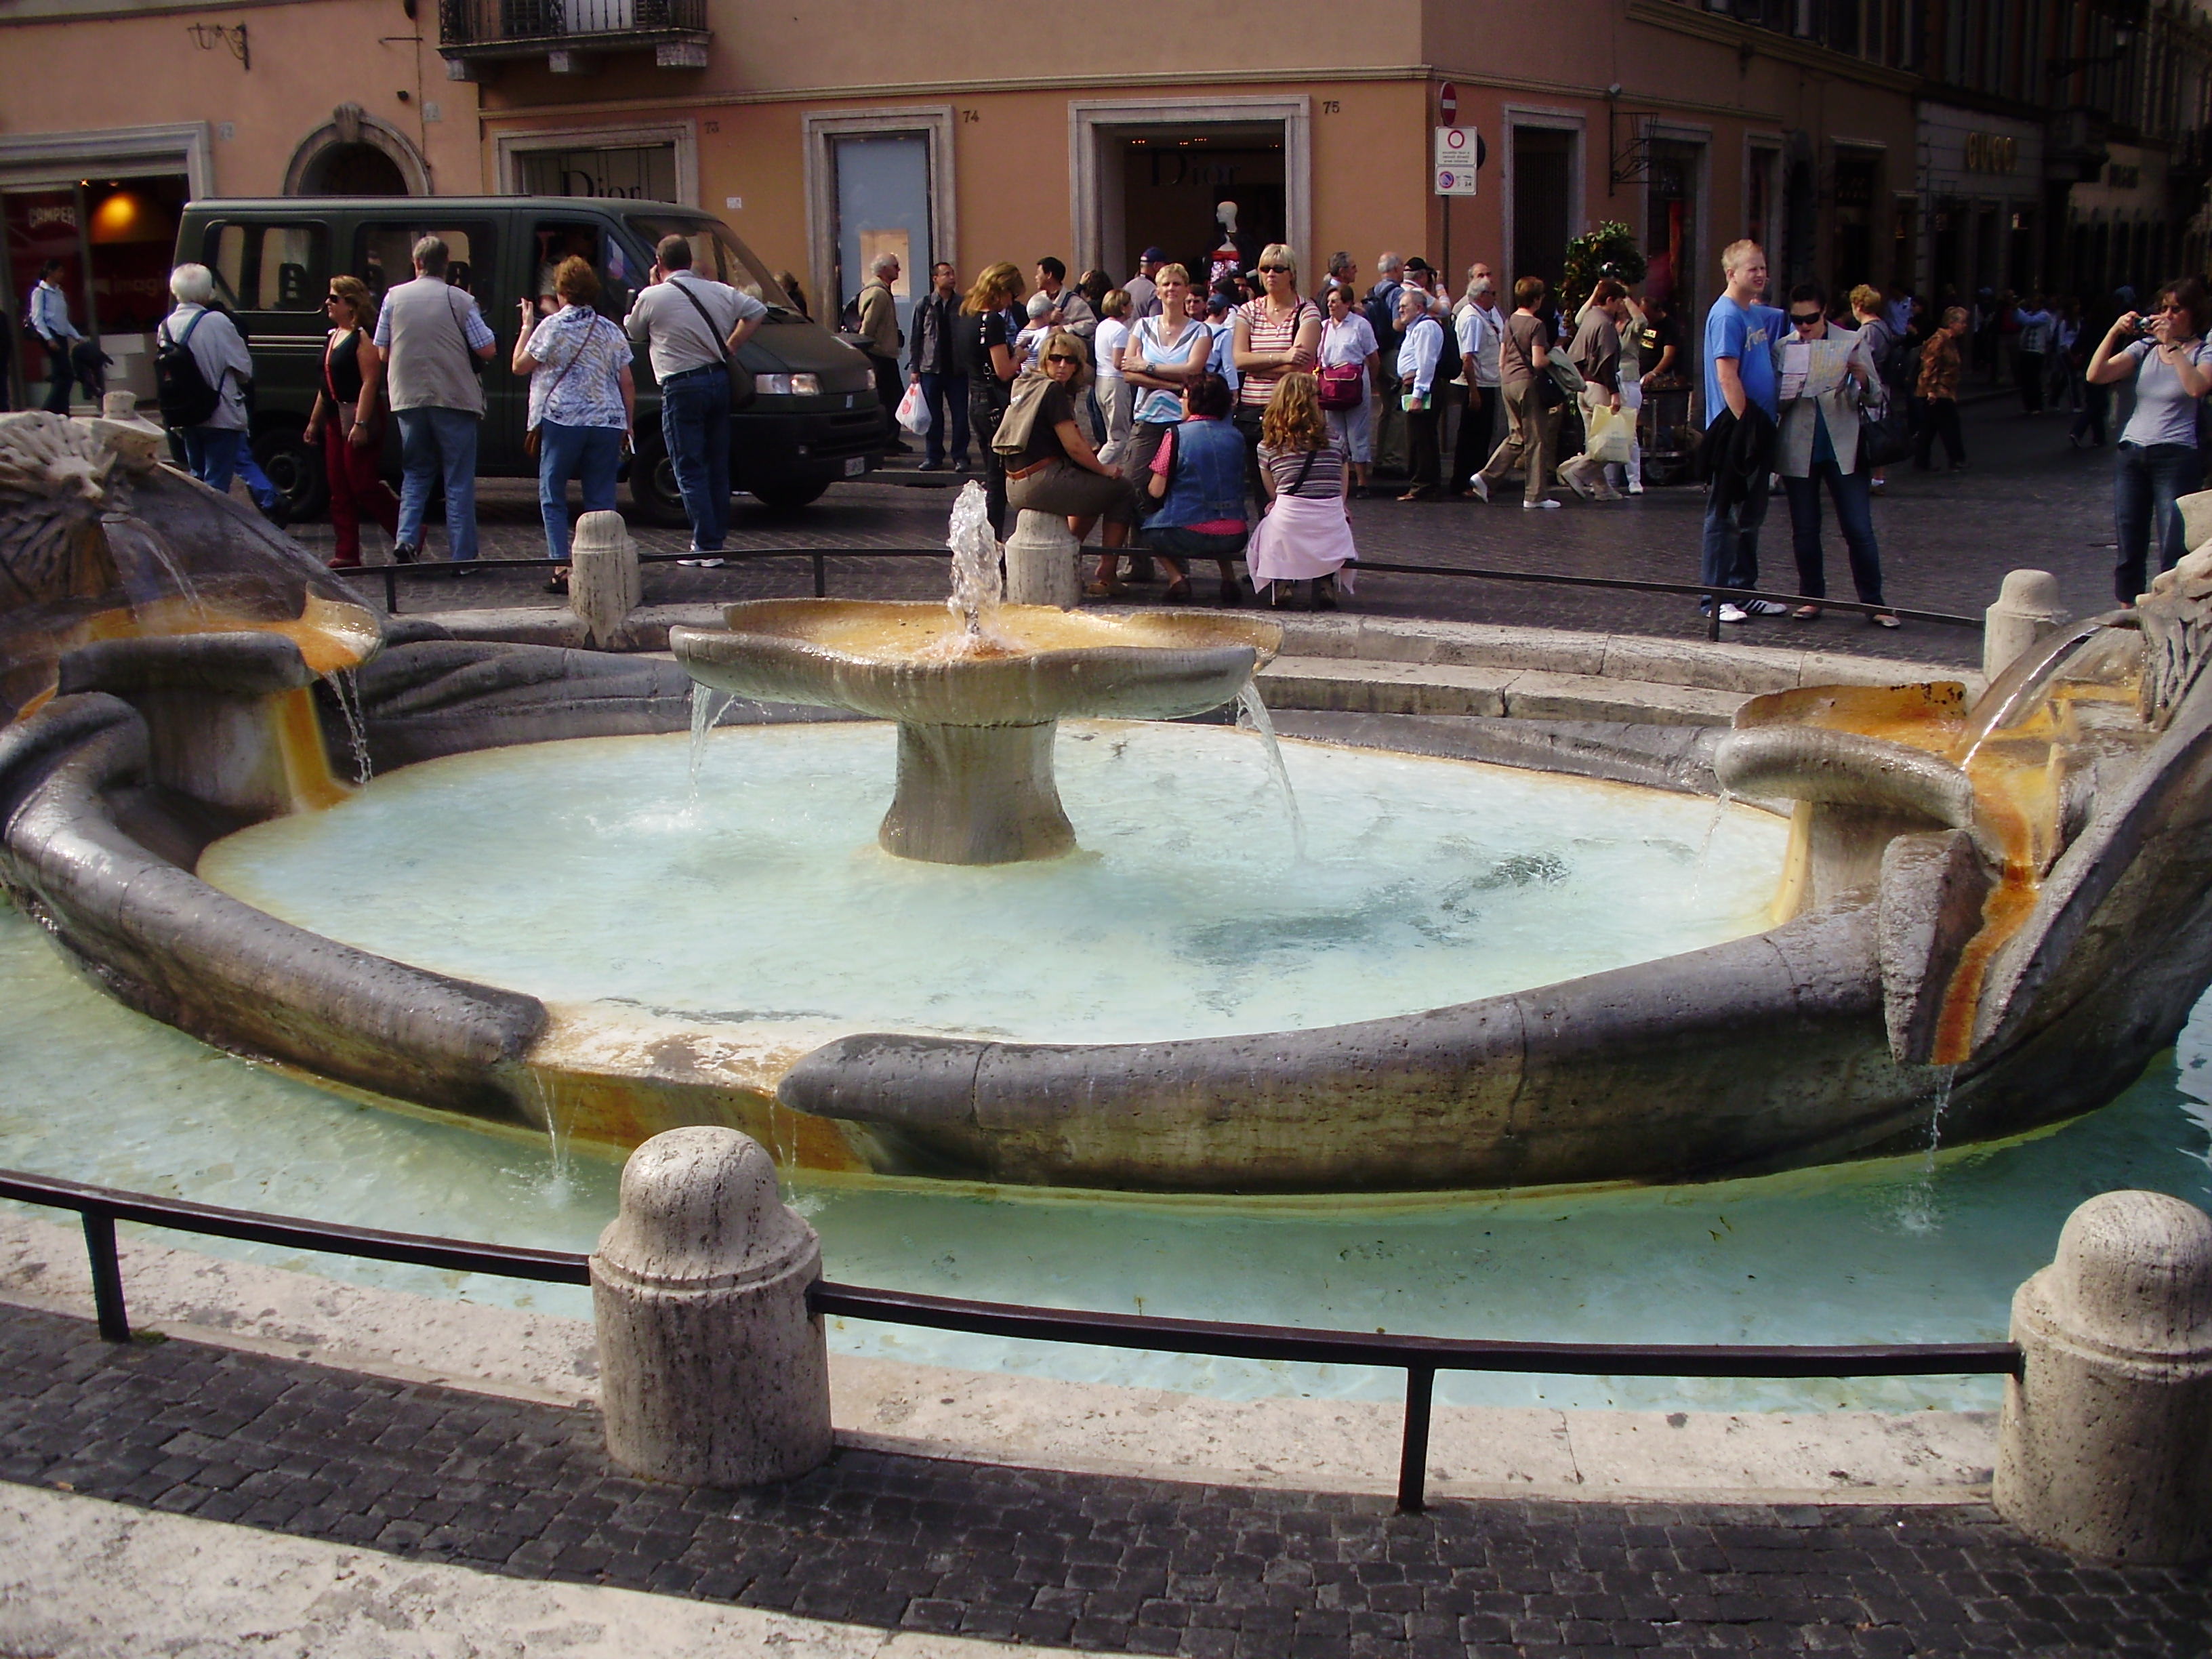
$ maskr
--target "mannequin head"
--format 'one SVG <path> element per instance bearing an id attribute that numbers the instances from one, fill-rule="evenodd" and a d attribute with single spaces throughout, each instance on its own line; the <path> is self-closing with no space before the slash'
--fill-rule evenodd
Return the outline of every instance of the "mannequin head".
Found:
<path id="1" fill-rule="evenodd" d="M 1217 204 L 1217 220 L 1224 231 L 1233 234 L 1237 228 L 1238 206 L 1232 201 L 1223 201 Z"/>

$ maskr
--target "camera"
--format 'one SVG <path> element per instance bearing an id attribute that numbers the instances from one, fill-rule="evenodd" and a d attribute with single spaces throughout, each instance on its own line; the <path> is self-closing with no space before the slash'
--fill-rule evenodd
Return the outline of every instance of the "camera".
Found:
<path id="1" fill-rule="evenodd" d="M 2131 332 L 2138 339 L 2153 337 L 2155 319 L 2146 315 L 2138 315 L 2133 325 Z"/>

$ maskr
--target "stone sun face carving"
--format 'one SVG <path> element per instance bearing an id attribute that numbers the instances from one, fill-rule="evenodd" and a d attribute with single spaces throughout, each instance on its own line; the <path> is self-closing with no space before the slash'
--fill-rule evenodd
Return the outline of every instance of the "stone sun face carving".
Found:
<path id="1" fill-rule="evenodd" d="M 116 573 L 99 527 L 102 514 L 131 509 L 131 480 L 158 465 L 158 433 L 131 424 L 102 420 L 79 421 L 35 411 L 0 416 L 0 611 L 103 593 L 116 586 Z"/>

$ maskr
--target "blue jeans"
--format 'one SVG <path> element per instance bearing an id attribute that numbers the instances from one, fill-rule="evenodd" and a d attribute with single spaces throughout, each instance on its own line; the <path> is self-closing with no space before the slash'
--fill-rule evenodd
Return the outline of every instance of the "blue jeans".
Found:
<path id="1" fill-rule="evenodd" d="M 478 555 L 475 497 L 477 445 L 481 417 L 471 412 L 446 407 L 420 407 L 395 412 L 402 434 L 403 477 L 397 541 L 421 549 L 422 529 L 432 481 L 442 472 L 445 492 L 445 517 L 451 556 L 454 562 L 474 561 Z"/>
<path id="2" fill-rule="evenodd" d="M 1835 506 L 1838 526 L 1844 539 L 1856 596 L 1861 604 L 1883 605 L 1879 550 L 1871 520 L 1869 475 L 1863 470 L 1845 474 L 1832 462 L 1817 462 L 1807 477 L 1784 477 L 1784 483 L 1790 513 L 1799 592 L 1809 598 L 1824 598 L 1826 592 L 1821 541 L 1820 484 L 1824 480 Z"/>
<path id="3" fill-rule="evenodd" d="M 729 519 L 731 426 L 727 374 L 719 363 L 702 369 L 672 376 L 661 383 L 663 437 L 692 532 L 692 546 L 703 551 L 718 552 L 723 550 Z"/>
<path id="4" fill-rule="evenodd" d="M 181 436 L 185 448 L 187 469 L 192 476 L 219 493 L 228 493 L 236 471 L 246 434 L 239 429 L 200 426 L 183 428 Z"/>
<path id="5" fill-rule="evenodd" d="M 2160 571 L 2172 568 L 2187 550 L 2177 499 L 2203 488 L 2203 467 L 2201 453 L 2195 446 L 2182 444 L 2140 445 L 2123 440 L 2116 455 L 2115 506 L 2118 541 L 2114 572 L 2114 595 L 2122 605 L 2131 605 L 2148 586 L 2146 569 L 2148 547 L 2154 530 Z"/>
<path id="6" fill-rule="evenodd" d="M 547 420 L 540 422 L 539 501 L 550 557 L 564 560 L 568 555 L 570 533 L 566 489 L 570 477 L 581 475 L 583 511 L 614 510 L 617 504 L 616 476 L 620 464 L 623 434 L 620 428 L 567 426 Z"/>
<path id="7" fill-rule="evenodd" d="M 951 414 L 952 454 L 957 465 L 965 468 L 969 448 L 967 375 L 925 372 L 919 375 L 924 402 L 931 415 L 931 425 L 925 437 L 926 460 L 932 465 L 941 464 L 945 458 L 948 410 Z"/>
<path id="8" fill-rule="evenodd" d="M 70 352 L 74 342 L 64 341 L 57 344 L 40 340 L 47 354 L 49 388 L 42 406 L 45 411 L 66 415 L 70 412 L 73 373 Z"/>
<path id="9" fill-rule="evenodd" d="M 1704 521 L 1700 582 L 1714 588 L 1754 589 L 1758 580 L 1758 534 L 1768 508 L 1768 490 L 1763 477 L 1753 483 L 1748 494 L 1723 511 L 1717 509 L 1716 498 L 1710 495 Z"/>

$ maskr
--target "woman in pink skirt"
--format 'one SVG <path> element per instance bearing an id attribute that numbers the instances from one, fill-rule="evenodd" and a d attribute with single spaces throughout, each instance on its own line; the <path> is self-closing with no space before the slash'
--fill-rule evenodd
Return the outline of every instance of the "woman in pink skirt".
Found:
<path id="1" fill-rule="evenodd" d="M 1249 538 L 1246 561 L 1255 592 L 1267 592 L 1272 585 L 1271 603 L 1283 605 L 1287 585 L 1310 581 L 1312 609 L 1334 610 L 1339 589 L 1351 592 L 1356 553 L 1344 504 L 1349 474 L 1346 449 L 1332 434 L 1319 403 L 1316 376 L 1300 370 L 1282 374 L 1264 410 L 1258 459 L 1270 506 Z"/>

